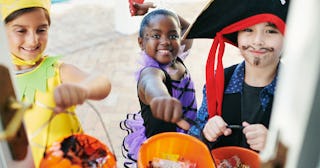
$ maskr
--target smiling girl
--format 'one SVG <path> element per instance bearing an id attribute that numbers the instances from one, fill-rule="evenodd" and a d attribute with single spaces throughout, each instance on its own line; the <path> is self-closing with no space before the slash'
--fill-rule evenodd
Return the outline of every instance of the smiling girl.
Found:
<path id="1" fill-rule="evenodd" d="M 181 36 L 189 25 L 185 20 L 170 11 L 162 9 L 158 9 L 147 14 L 143 19 L 141 23 L 138 41 L 141 51 L 142 60 L 141 67 L 137 73 L 137 80 L 138 96 L 141 108 L 141 112 L 132 115 L 128 114 L 127 119 L 121 123 L 125 130 L 133 132 L 124 138 L 123 145 L 123 149 L 126 154 L 124 155 L 127 159 L 124 166 L 127 167 L 134 167 L 137 157 L 138 151 L 142 142 L 153 135 L 164 132 L 181 132 L 186 133 L 195 118 L 197 107 L 196 103 L 194 86 L 187 68 L 183 62 L 186 54 L 183 50 L 187 51 L 192 46 L 192 40 L 181 40 Z M 181 47 L 182 44 L 185 48 Z"/>
<path id="2" fill-rule="evenodd" d="M 61 57 L 51 57 L 44 54 L 48 39 L 48 33 L 50 26 L 50 18 L 49 14 L 50 4 L 49 0 L 6 0 L 1 2 L 1 9 L 2 19 L 5 23 L 6 30 L 12 59 L 15 69 L 19 100 L 32 104 L 32 108 L 25 113 L 24 120 L 24 124 L 27 130 L 28 137 L 32 148 L 32 154 L 37 168 L 41 159 L 45 151 L 46 147 L 59 140 L 74 133 L 81 133 L 82 129 L 79 121 L 75 113 L 75 105 L 81 104 L 88 99 L 93 99 L 97 100 L 105 98 L 109 94 L 111 87 L 109 80 L 103 76 L 95 74 L 89 74 L 82 71 L 73 65 L 64 63 L 58 60 Z"/>

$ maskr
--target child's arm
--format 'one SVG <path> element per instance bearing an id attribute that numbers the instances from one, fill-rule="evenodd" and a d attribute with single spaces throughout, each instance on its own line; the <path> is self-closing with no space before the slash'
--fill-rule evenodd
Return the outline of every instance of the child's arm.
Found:
<path id="1" fill-rule="evenodd" d="M 187 21 L 183 18 L 180 16 L 178 16 L 180 21 L 181 27 L 181 37 L 182 37 L 184 33 L 185 33 L 189 26 L 190 25 L 188 21 Z M 184 51 L 188 51 L 192 46 L 193 40 L 191 39 L 185 39 L 181 41 L 181 45 L 185 45 Z"/>
<path id="2" fill-rule="evenodd" d="M 72 65 L 63 63 L 60 67 L 60 72 L 61 80 L 62 84 L 57 87 L 54 92 L 54 96 L 57 108 L 57 112 L 60 112 L 69 107 L 73 105 L 81 104 L 87 99 L 99 100 L 107 97 L 111 89 L 111 85 L 109 81 L 105 76 L 101 75 L 93 74 L 89 74 L 82 71 L 76 67 Z"/>
<path id="3" fill-rule="evenodd" d="M 182 112 L 182 106 L 179 100 L 173 97 L 171 97 L 163 81 L 165 80 L 165 74 L 161 70 L 154 68 L 146 68 L 141 72 L 140 79 L 138 83 L 138 93 L 141 100 L 144 104 L 150 105 L 153 116 L 164 121 L 169 122 L 175 123 L 181 120 Z"/>
<path id="4" fill-rule="evenodd" d="M 141 4 L 134 2 L 133 3 L 133 8 L 135 9 L 133 15 L 138 16 L 142 16 L 147 13 L 150 8 L 155 8 L 156 6 L 151 2 L 146 2 Z"/>

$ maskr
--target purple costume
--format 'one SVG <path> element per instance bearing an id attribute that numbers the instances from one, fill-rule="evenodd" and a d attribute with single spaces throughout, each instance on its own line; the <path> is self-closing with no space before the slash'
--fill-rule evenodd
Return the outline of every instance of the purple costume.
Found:
<path id="1" fill-rule="evenodd" d="M 162 121 L 157 119 L 153 117 L 151 111 L 150 106 L 142 103 L 139 98 L 139 100 L 141 107 L 141 111 L 133 114 L 127 114 L 127 119 L 120 123 L 120 128 L 128 132 L 128 135 L 124 138 L 122 146 L 122 151 L 123 155 L 126 159 L 124 165 L 126 167 L 137 167 L 136 164 L 137 159 L 139 150 L 142 143 L 149 137 L 158 133 L 163 132 L 181 132 L 186 133 L 188 132 L 180 128 L 175 124 Z M 191 127 L 193 125 L 196 115 L 197 107 L 194 86 L 193 82 L 190 77 L 190 73 L 186 70 L 184 77 L 179 81 L 171 80 L 169 74 L 174 73 L 167 70 L 167 65 L 162 65 L 157 62 L 149 56 L 144 52 L 141 53 L 142 56 L 141 67 L 137 72 L 136 75 L 137 80 L 139 80 L 141 71 L 148 67 L 159 68 L 164 72 L 166 77 L 165 84 L 170 94 L 181 101 L 183 109 L 183 118 L 190 123 Z M 176 61 L 180 61 L 183 65 L 182 59 L 189 53 L 183 53 L 181 51 Z"/>

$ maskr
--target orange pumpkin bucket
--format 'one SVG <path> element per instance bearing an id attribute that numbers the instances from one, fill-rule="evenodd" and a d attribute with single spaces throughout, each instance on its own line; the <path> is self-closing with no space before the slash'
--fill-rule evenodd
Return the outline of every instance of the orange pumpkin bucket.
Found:
<path id="1" fill-rule="evenodd" d="M 149 138 L 142 144 L 138 154 L 138 159 L 137 163 L 139 168 L 145 168 L 149 167 L 150 161 L 156 158 L 165 159 L 171 158 L 171 161 L 175 157 L 179 157 L 191 163 L 195 163 L 196 167 L 203 168 L 215 168 L 213 160 L 209 150 L 205 144 L 196 138 L 186 134 L 174 132 L 167 132 L 165 133 L 161 133 L 153 136 Z"/>
<path id="2" fill-rule="evenodd" d="M 236 157 L 240 159 L 240 161 L 243 165 L 247 165 L 251 167 L 249 168 L 259 168 L 260 166 L 260 161 L 259 154 L 249 149 L 243 148 L 244 147 L 230 146 L 225 146 L 227 147 L 222 147 L 214 149 L 211 152 L 214 159 L 217 167 L 225 160 L 229 160 L 236 156 Z"/>
<path id="3" fill-rule="evenodd" d="M 104 168 L 116 168 L 116 159 L 114 154 L 110 151 L 108 147 L 95 138 L 91 136 L 84 134 L 75 134 L 68 137 L 64 138 L 61 142 L 55 143 L 46 151 L 45 155 L 40 164 L 40 168 L 73 168 L 101 167 Z"/>

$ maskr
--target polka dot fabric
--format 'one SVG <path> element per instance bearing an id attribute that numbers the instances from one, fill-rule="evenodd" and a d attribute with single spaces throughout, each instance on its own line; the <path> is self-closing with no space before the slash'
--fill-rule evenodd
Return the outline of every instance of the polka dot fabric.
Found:
<path id="1" fill-rule="evenodd" d="M 237 66 L 224 93 L 227 94 L 240 93 L 238 92 L 242 93 L 243 87 L 245 67 L 245 62 L 243 62 Z M 263 88 L 261 92 L 260 93 L 260 99 L 261 105 L 264 111 L 266 110 L 267 106 L 270 102 L 271 97 L 273 96 L 275 91 L 277 79 L 278 79 L 278 74 L 276 74 L 276 76 L 272 82 L 270 84 Z"/>

